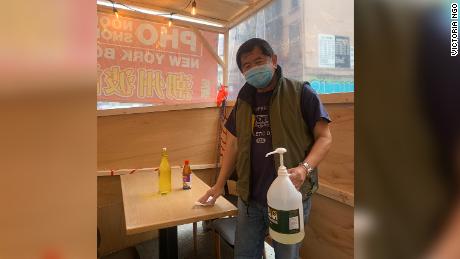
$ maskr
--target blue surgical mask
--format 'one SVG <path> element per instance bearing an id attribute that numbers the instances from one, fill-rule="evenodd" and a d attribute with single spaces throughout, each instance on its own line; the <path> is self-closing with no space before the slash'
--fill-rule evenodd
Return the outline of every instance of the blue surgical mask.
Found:
<path id="1" fill-rule="evenodd" d="M 254 67 L 245 72 L 244 76 L 246 80 L 247 83 L 259 89 L 267 87 L 270 82 L 272 79 L 274 72 L 271 64 L 266 64 Z"/>

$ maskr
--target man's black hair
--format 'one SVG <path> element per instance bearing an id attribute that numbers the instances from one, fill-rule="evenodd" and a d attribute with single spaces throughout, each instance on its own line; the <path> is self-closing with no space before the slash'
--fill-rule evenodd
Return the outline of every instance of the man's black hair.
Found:
<path id="1" fill-rule="evenodd" d="M 246 53 L 253 51 L 255 47 L 257 47 L 261 50 L 264 55 L 271 57 L 275 54 L 273 50 L 267 41 L 264 40 L 259 38 L 251 38 L 242 44 L 239 48 L 237 52 L 236 59 L 238 67 L 242 73 L 242 71 L 241 56 Z"/>

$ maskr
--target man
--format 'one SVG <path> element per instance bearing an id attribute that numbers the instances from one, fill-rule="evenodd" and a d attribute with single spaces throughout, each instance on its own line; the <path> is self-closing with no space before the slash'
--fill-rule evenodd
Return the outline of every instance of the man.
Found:
<path id="1" fill-rule="evenodd" d="M 216 184 L 198 201 L 213 204 L 223 192 L 226 181 L 236 167 L 238 177 L 237 188 L 239 196 L 237 226 L 235 241 L 235 258 L 261 258 L 268 227 L 267 192 L 271 184 L 276 177 L 279 160 L 264 155 L 278 147 L 284 147 L 288 151 L 284 157 L 284 163 L 289 170 L 290 178 L 297 189 L 303 194 L 304 220 L 306 224 L 311 206 L 311 194 L 316 191 L 318 179 L 316 168 L 328 151 L 332 140 L 328 125 L 330 119 L 318 97 L 308 84 L 283 77 L 281 67 L 277 65 L 277 57 L 268 43 L 264 39 L 254 38 L 242 44 L 237 53 L 237 63 L 247 82 L 239 92 L 235 106 L 225 125 L 228 131 L 226 148 L 223 155 L 221 170 Z M 276 258 L 298 258 L 300 244 L 286 245 L 273 241 Z"/>

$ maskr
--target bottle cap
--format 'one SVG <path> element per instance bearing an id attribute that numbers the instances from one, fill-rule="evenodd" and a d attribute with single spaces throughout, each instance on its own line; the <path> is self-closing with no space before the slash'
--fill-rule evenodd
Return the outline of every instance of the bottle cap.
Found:
<path id="1" fill-rule="evenodd" d="M 189 164 L 189 160 L 185 160 L 184 162 L 186 166 L 187 165 Z"/>

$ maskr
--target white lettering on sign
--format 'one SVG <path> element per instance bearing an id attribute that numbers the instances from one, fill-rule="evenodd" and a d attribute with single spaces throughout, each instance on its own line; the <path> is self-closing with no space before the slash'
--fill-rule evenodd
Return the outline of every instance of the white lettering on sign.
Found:
<path id="1" fill-rule="evenodd" d="M 143 60 L 143 52 L 141 51 L 134 51 L 133 57 L 133 61 L 138 62 L 142 62 Z"/>
<path id="2" fill-rule="evenodd" d="M 124 61 L 122 60 L 132 61 L 132 51 L 130 50 L 122 49 L 123 54 L 122 55 L 121 60 Z"/>
<path id="3" fill-rule="evenodd" d="M 167 47 L 167 42 L 170 41 L 171 47 L 175 49 L 178 49 L 179 38 L 178 35 L 178 30 L 176 29 L 172 29 L 172 33 L 170 34 L 168 34 L 167 29 L 166 27 L 161 27 L 160 42 L 160 46 L 164 48 Z"/>
<path id="4" fill-rule="evenodd" d="M 107 16 L 99 16 L 99 24 L 103 29 L 107 29 L 112 28 L 116 30 L 131 31 L 133 30 L 133 25 L 132 21 L 123 19 L 123 20 L 116 19 L 112 19 Z"/>
<path id="5" fill-rule="evenodd" d="M 98 27 L 97 30 L 97 39 L 102 39 L 108 41 L 120 42 L 131 43 L 132 41 L 132 34 L 130 33 L 119 31 L 113 31 L 106 29 L 102 28 L 102 32 Z"/>
<path id="6" fill-rule="evenodd" d="M 196 50 L 196 37 L 195 33 L 194 33 L 190 31 L 183 31 L 181 34 L 181 42 L 186 45 L 188 45 L 190 46 L 190 50 L 195 52 Z"/>
<path id="7" fill-rule="evenodd" d="M 154 45 L 158 43 L 162 48 L 166 48 L 181 49 L 184 47 L 188 47 L 191 51 L 196 52 L 197 48 L 196 37 L 195 33 L 188 31 L 183 31 L 179 33 L 179 30 L 175 28 L 169 31 L 167 27 L 162 26 L 160 29 L 160 33 L 153 25 L 143 23 L 138 26 L 136 30 L 135 34 L 138 39 L 143 45 L 150 46 Z"/>
<path id="8" fill-rule="evenodd" d="M 113 48 L 102 48 L 102 47 L 98 45 L 97 48 L 97 58 L 103 58 L 110 59 L 114 60 L 115 58 L 115 49 Z"/>
<path id="9" fill-rule="evenodd" d="M 169 57 L 171 67 L 172 66 L 179 66 L 180 64 L 181 57 L 170 55 Z"/>
<path id="10" fill-rule="evenodd" d="M 157 31 L 153 25 L 142 23 L 136 30 L 136 35 L 138 39 L 142 44 L 147 45 L 153 45 L 158 39 L 158 35 Z M 149 36 L 148 34 L 147 37 L 145 32 L 149 32 Z"/>
<path id="11" fill-rule="evenodd" d="M 172 66 L 188 68 L 199 68 L 199 59 L 198 59 L 191 57 L 184 57 L 173 55 L 169 55 L 169 59 L 171 67 Z"/>
<path id="12" fill-rule="evenodd" d="M 120 60 L 122 61 L 126 61 L 133 62 L 133 61 L 138 62 L 143 62 L 151 64 L 155 63 L 161 65 L 163 61 L 164 56 L 165 55 L 160 53 L 156 53 L 149 51 L 133 50 L 121 49 L 122 52 Z"/>
<path id="13" fill-rule="evenodd" d="M 164 59 L 164 54 L 161 54 L 155 53 L 155 56 L 157 60 L 157 63 L 161 65 L 162 63 L 163 57 Z"/>
<path id="14" fill-rule="evenodd" d="M 199 69 L 199 59 L 195 58 L 191 58 L 191 64 L 190 68 L 194 68 Z"/>

